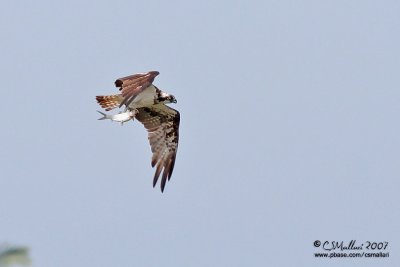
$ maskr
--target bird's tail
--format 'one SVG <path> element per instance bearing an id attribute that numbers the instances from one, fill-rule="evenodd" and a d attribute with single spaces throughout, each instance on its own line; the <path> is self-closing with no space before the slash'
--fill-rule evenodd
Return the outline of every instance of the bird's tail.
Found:
<path id="1" fill-rule="evenodd" d="M 102 115 L 104 116 L 98 119 L 99 120 L 101 120 L 108 119 L 108 118 L 107 114 L 103 113 L 104 112 L 96 111 L 98 112 Z"/>
<path id="2" fill-rule="evenodd" d="M 107 111 L 109 111 L 117 107 L 119 107 L 120 103 L 124 100 L 123 99 L 122 95 L 118 94 L 114 95 L 100 96 L 96 96 L 96 99 L 99 105 Z"/>

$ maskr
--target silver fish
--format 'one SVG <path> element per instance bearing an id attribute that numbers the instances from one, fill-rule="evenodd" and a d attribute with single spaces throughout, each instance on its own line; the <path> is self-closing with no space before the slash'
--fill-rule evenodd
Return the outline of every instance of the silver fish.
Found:
<path id="1" fill-rule="evenodd" d="M 128 120 L 133 120 L 138 111 L 134 110 L 128 110 L 128 111 L 117 113 L 119 114 L 106 114 L 102 112 L 98 111 L 104 117 L 102 117 L 97 120 L 102 120 L 109 119 L 113 121 L 120 122 L 121 122 L 121 126 L 124 122 L 130 121 Z"/>

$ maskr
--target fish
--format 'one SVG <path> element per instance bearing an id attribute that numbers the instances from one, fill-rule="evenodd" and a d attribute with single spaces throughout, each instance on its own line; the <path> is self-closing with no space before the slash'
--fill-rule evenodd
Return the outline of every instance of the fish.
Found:
<path id="1" fill-rule="evenodd" d="M 102 115 L 104 116 L 98 119 L 98 120 L 102 120 L 109 119 L 112 121 L 121 122 L 121 125 L 123 125 L 123 123 L 129 121 L 129 120 L 133 120 L 138 111 L 135 110 L 126 110 L 128 111 L 117 113 L 119 114 L 107 114 L 100 111 L 96 111 L 98 112 Z"/>

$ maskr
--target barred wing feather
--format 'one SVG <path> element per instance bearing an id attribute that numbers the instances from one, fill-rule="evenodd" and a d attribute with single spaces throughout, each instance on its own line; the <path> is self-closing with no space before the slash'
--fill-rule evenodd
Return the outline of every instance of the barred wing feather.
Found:
<path id="1" fill-rule="evenodd" d="M 139 108 L 136 117 L 144 126 L 148 132 L 148 137 L 151 148 L 153 154 L 151 163 L 152 167 L 156 167 L 156 169 L 153 181 L 153 187 L 155 186 L 162 172 L 161 186 L 161 190 L 163 193 L 167 179 L 170 180 L 174 167 L 178 145 L 179 137 L 179 131 L 180 115 L 178 111 L 163 104 L 158 104 L 150 107 Z"/>

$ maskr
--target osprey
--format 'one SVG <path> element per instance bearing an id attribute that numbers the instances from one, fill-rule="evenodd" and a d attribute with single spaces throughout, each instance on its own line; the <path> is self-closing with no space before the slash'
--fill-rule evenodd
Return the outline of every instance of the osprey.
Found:
<path id="1" fill-rule="evenodd" d="M 156 168 L 155 174 L 153 180 L 153 188 L 156 184 L 162 172 L 161 187 L 163 193 L 167 179 L 170 180 L 174 167 L 178 145 L 180 116 L 178 111 L 169 107 L 166 104 L 177 102 L 174 96 L 162 91 L 152 84 L 159 72 L 155 71 L 151 71 L 147 73 L 141 73 L 117 79 L 114 84 L 120 89 L 120 94 L 101 96 L 96 96 L 97 101 L 101 107 L 108 111 L 118 107 L 125 107 L 125 111 L 113 115 L 109 115 L 99 112 L 104 116 L 98 120 L 107 119 L 123 123 L 127 121 L 136 119 L 142 123 L 148 132 L 148 137 L 152 152 L 151 166 Z"/>

